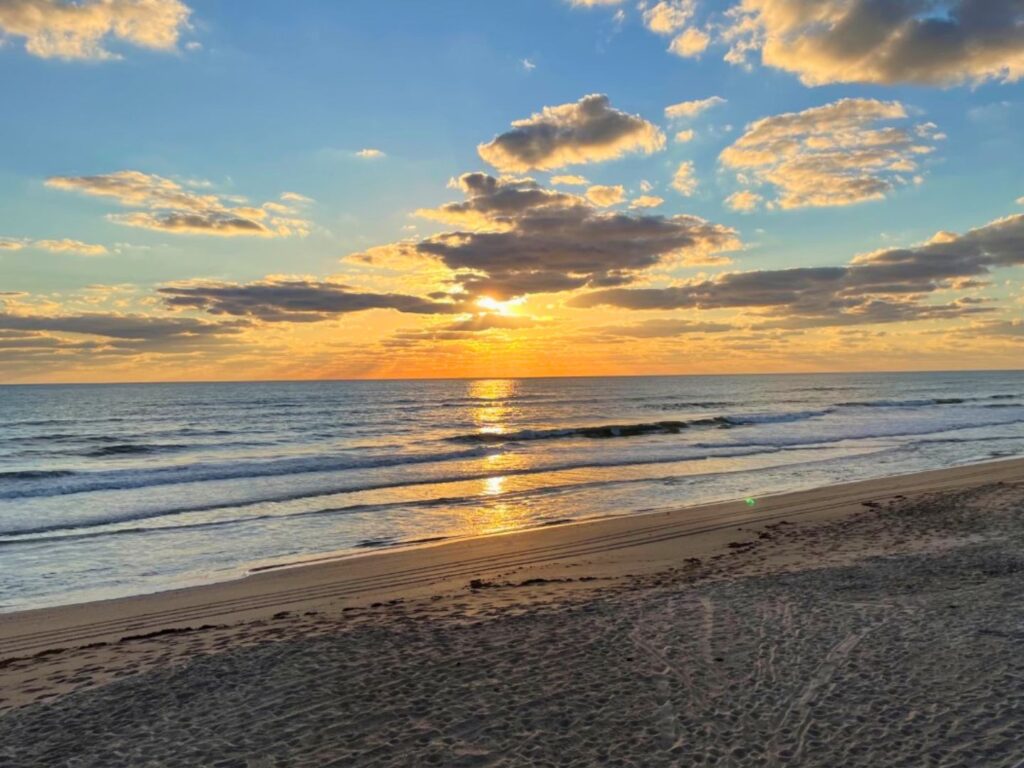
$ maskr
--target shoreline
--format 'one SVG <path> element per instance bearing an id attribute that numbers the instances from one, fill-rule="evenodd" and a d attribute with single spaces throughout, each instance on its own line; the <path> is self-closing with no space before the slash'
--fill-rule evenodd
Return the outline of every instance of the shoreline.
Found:
<path id="1" fill-rule="evenodd" d="M 132 768 L 137 765 L 187 766 L 454 765 L 477 768 L 513 765 L 799 765 L 812 767 L 940 764 L 1016 768 L 1024 747 L 1018 682 L 1024 675 L 1024 458 L 825 487 L 764 498 L 754 507 L 732 502 L 475 538 L 269 572 L 229 583 L 20 614 L 0 630 L 0 763 L 13 766 L 62 765 Z"/>
<path id="2" fill-rule="evenodd" d="M 555 578 L 569 578 L 580 569 L 575 559 L 586 557 L 587 570 L 596 580 L 648 574 L 677 565 L 680 561 L 726 548 L 733 539 L 746 540 L 773 522 L 788 518 L 805 523 L 841 519 L 865 504 L 920 493 L 1017 480 L 1024 476 L 1024 458 L 983 462 L 764 496 L 752 508 L 742 500 L 731 500 L 656 512 L 568 521 L 560 524 L 412 544 L 366 552 L 342 553 L 252 570 L 239 578 L 151 593 L 4 613 L 0 628 L 0 661 L 53 650 L 114 641 L 127 634 L 146 634 L 179 630 L 202 623 L 262 620 L 284 609 L 317 607 L 339 601 L 351 606 L 386 600 L 428 596 L 513 568 L 561 574 Z"/>

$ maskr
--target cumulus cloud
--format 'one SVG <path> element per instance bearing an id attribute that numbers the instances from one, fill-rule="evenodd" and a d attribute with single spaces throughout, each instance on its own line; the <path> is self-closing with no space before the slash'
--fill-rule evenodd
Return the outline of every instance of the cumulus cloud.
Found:
<path id="1" fill-rule="evenodd" d="M 795 73 L 806 85 L 851 82 L 887 84 L 908 83 L 940 85 L 993 80 L 1016 81 L 1024 74 L 1024 7 L 1019 0 L 902 0 L 893 3 L 876 0 L 741 0 L 729 14 L 731 23 L 724 36 L 732 44 L 727 60 L 740 64 L 759 51 L 763 64 Z"/>
<path id="2" fill-rule="evenodd" d="M 643 15 L 644 24 L 649 30 L 658 34 L 667 35 L 671 34 L 685 26 L 695 13 L 695 0 L 663 0 L 644 10 Z"/>
<path id="3" fill-rule="evenodd" d="M 712 108 L 726 103 L 726 99 L 718 96 L 712 96 L 704 99 L 685 101 L 666 107 L 664 111 L 665 117 L 671 120 L 687 120 L 692 119 Z"/>
<path id="4" fill-rule="evenodd" d="M 734 210 L 742 212 L 752 212 L 760 205 L 763 200 L 762 196 L 754 192 L 747 190 L 740 190 L 727 197 L 725 202 L 728 207 Z"/>
<path id="5" fill-rule="evenodd" d="M 257 206 L 231 204 L 227 198 L 215 194 L 190 191 L 177 182 L 157 175 L 131 170 L 124 170 L 112 173 L 77 177 L 58 176 L 47 179 L 46 185 L 53 188 L 113 199 L 124 206 L 147 209 L 121 214 L 109 214 L 108 219 L 123 225 L 176 233 L 236 236 L 286 237 L 294 235 L 303 236 L 309 232 L 309 222 L 293 213 L 293 209 L 272 202 Z M 286 193 L 281 198 L 296 203 L 306 202 L 301 195 Z"/>
<path id="6" fill-rule="evenodd" d="M 586 199 L 593 204 L 601 207 L 605 207 L 617 204 L 623 201 L 625 196 L 625 191 L 623 185 L 596 185 L 588 188 L 585 193 Z"/>
<path id="7" fill-rule="evenodd" d="M 664 199 L 658 196 L 652 195 L 641 195 L 631 201 L 629 207 L 632 209 L 653 208 L 661 206 L 664 202 Z"/>
<path id="8" fill-rule="evenodd" d="M 689 196 L 693 194 L 698 186 L 698 182 L 695 176 L 693 163 L 689 161 L 683 161 L 678 167 L 673 176 L 671 187 L 684 196 Z"/>
<path id="9" fill-rule="evenodd" d="M 356 156 L 363 159 L 378 159 L 386 156 L 382 150 L 374 148 L 364 148 L 355 153 Z"/>
<path id="10" fill-rule="evenodd" d="M 641 272 L 656 265 L 706 261 L 707 255 L 740 247 L 735 231 L 692 216 L 680 215 L 670 217 L 601 211 L 580 196 L 546 190 L 530 179 L 498 179 L 478 172 L 461 176 L 458 184 L 468 199 L 419 213 L 441 220 L 466 225 L 466 229 L 436 235 L 414 244 L 396 244 L 395 248 L 435 258 L 454 273 L 453 283 L 466 294 L 504 299 L 526 294 L 574 290 L 586 286 L 596 287 L 628 284 Z"/>
<path id="11" fill-rule="evenodd" d="M 210 282 L 169 285 L 156 289 L 168 308 L 201 310 L 210 314 L 252 318 L 268 322 L 319 322 L 337 315 L 374 309 L 390 309 L 413 314 L 450 314 L 460 310 L 455 304 L 435 301 L 411 295 L 362 292 L 340 283 L 306 280 L 269 279 L 251 283 Z"/>
<path id="12" fill-rule="evenodd" d="M 23 38 L 26 52 L 39 57 L 72 60 L 99 60 L 121 58 L 107 47 L 110 42 L 121 42 L 148 49 L 164 51 L 174 50 L 182 31 L 187 27 L 191 9 L 179 0 L 84 0 L 74 3 L 57 0 L 0 0 L 0 32 L 7 36 Z"/>
<path id="13" fill-rule="evenodd" d="M 611 6 L 620 4 L 624 0 L 569 0 L 570 4 L 574 6 L 586 7 Z"/>
<path id="14" fill-rule="evenodd" d="M 571 165 L 597 162 L 613 159 L 632 152 L 652 153 L 665 147 L 665 136 L 656 126 L 637 115 L 631 115 L 611 107 L 607 95 L 593 94 L 582 98 L 578 102 L 548 107 L 528 118 L 514 121 L 511 130 L 497 136 L 491 141 L 477 146 L 481 158 L 503 172 L 522 172 L 530 170 L 549 170 Z"/>
<path id="15" fill-rule="evenodd" d="M 5 250 L 12 251 L 24 249 L 25 245 L 23 241 L 7 239 L 0 239 L 0 250 Z"/>
<path id="16" fill-rule="evenodd" d="M 706 31 L 691 27 L 682 32 L 673 39 L 668 50 L 675 55 L 685 58 L 693 58 L 698 57 L 707 49 L 712 39 Z"/>
<path id="17" fill-rule="evenodd" d="M 914 174 L 918 169 L 919 158 L 933 151 L 934 132 L 923 123 L 915 129 L 888 124 L 907 120 L 907 112 L 900 102 L 858 98 L 847 98 L 819 107 L 764 118 L 748 125 L 745 134 L 720 154 L 720 161 L 725 167 L 736 171 L 741 182 L 774 187 L 777 193 L 774 203 L 783 208 L 839 206 L 883 198 L 898 183 L 907 181 L 905 174 Z"/>
<path id="18" fill-rule="evenodd" d="M 685 129 L 677 132 L 674 136 L 674 141 L 677 143 L 687 143 L 694 139 L 695 133 L 693 129 Z"/>
<path id="19" fill-rule="evenodd" d="M 994 269 L 1024 265 L 1024 213 L 996 220 L 962 235 L 945 235 L 914 247 L 887 249 L 856 257 L 847 266 L 798 268 L 730 273 L 663 288 L 611 288 L 578 296 L 569 303 L 576 307 L 613 306 L 643 310 L 744 308 L 759 310 L 770 323 L 760 327 L 789 328 L 865 324 L 964 317 L 994 311 L 967 297 L 940 304 L 927 301 L 934 294 L 964 286 L 966 281 L 986 276 Z"/>

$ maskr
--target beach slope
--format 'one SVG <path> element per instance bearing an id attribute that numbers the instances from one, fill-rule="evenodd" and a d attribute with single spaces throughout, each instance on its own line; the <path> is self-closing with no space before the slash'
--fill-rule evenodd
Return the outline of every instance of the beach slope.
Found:
<path id="1" fill-rule="evenodd" d="M 6 765 L 509 765 L 678 764 L 921 765 L 1017 765 L 1024 754 L 1024 686 L 1024 460 L 974 465 L 770 497 L 687 508 L 665 514 L 614 518 L 267 570 L 233 582 L 98 603 L 4 615 L 0 621 L 0 762 Z"/>

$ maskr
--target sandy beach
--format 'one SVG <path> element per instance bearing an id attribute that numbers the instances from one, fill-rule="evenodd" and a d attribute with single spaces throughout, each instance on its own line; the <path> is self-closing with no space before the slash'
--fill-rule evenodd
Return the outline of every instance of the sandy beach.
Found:
<path id="1" fill-rule="evenodd" d="M 907 765 L 1019 766 L 1024 760 L 1024 491 L 1024 462 L 1015 459 L 756 499 L 684 508 L 672 513 L 612 518 L 263 570 L 242 580 L 138 597 L 3 615 L 0 619 L 0 764 L 7 766 L 105 766 L 544 765 Z"/>

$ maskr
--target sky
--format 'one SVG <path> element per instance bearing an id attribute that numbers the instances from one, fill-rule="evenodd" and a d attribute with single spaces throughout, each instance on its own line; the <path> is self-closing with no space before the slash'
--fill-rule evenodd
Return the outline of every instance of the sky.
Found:
<path id="1" fill-rule="evenodd" d="M 1024 368 L 1024 2 L 1009 0 L 522 0 L 511 2 L 373 0 L 223 3 L 206 0 L 0 0 L 0 143 L 0 383 L 675 374 Z"/>

